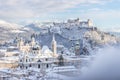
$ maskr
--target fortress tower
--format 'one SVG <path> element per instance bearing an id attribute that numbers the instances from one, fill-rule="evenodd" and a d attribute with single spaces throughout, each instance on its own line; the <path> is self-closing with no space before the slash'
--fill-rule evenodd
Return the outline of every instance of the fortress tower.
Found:
<path id="1" fill-rule="evenodd" d="M 93 25 L 92 21 L 89 19 L 88 20 L 88 27 L 92 27 Z"/>

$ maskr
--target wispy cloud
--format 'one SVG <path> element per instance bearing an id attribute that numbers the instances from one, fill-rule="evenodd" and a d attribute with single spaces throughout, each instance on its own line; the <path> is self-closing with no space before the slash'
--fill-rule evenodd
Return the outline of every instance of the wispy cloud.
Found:
<path id="1" fill-rule="evenodd" d="M 25 18 L 31 18 L 43 16 L 49 15 L 51 13 L 57 12 L 61 12 L 71 8 L 73 8 L 80 4 L 102 4 L 110 1 L 112 0 L 0 0 L 0 18 L 22 18 L 20 19 Z"/>

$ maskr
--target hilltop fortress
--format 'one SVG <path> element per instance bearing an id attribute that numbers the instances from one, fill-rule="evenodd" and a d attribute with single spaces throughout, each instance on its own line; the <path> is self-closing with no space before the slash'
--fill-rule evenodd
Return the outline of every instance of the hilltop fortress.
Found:
<path id="1" fill-rule="evenodd" d="M 64 26 L 75 26 L 73 25 L 84 27 L 93 27 L 93 24 L 91 20 L 89 18 L 87 21 L 83 21 L 78 18 L 76 19 L 68 19 L 67 22 L 59 23 L 53 23 L 55 27 L 55 25 L 57 25 L 61 26 L 62 23 Z"/>

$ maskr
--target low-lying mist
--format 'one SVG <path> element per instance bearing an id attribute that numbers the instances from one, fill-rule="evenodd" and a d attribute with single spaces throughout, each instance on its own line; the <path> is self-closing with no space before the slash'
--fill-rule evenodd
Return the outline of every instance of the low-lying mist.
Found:
<path id="1" fill-rule="evenodd" d="M 107 48 L 100 49 L 97 53 L 94 58 L 94 60 L 90 61 L 90 65 L 88 67 L 84 67 L 81 69 L 81 73 L 79 77 L 78 75 L 77 79 L 76 77 L 75 80 L 120 80 L 120 47 L 105 47 Z"/>

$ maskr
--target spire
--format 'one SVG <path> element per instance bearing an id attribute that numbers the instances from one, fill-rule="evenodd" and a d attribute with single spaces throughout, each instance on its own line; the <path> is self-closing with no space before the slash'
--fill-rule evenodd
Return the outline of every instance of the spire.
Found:
<path id="1" fill-rule="evenodd" d="M 52 41 L 55 41 L 55 36 L 53 32 L 53 37 Z"/>
<path id="2" fill-rule="evenodd" d="M 35 37 L 30 38 L 33 39 L 31 41 L 31 45 L 32 47 L 36 45 L 34 44 L 36 44 Z"/>
<path id="3" fill-rule="evenodd" d="M 57 44 L 55 39 L 55 35 L 53 34 L 52 42 L 52 46 L 53 56 L 55 56 L 57 52 Z"/>
<path id="4" fill-rule="evenodd" d="M 32 36 L 32 41 L 35 42 L 35 38 L 33 37 Z"/>
<path id="5" fill-rule="evenodd" d="M 18 47 L 20 51 L 22 51 L 24 44 L 23 38 L 22 37 L 18 40 L 17 44 L 17 48 Z"/>

